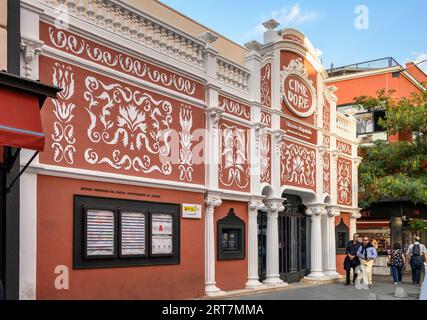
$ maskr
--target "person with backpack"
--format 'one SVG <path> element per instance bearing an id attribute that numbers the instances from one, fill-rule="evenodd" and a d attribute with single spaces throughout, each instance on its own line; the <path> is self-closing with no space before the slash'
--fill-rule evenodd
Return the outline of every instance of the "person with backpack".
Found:
<path id="1" fill-rule="evenodd" d="M 372 278 L 373 264 L 375 259 L 377 258 L 377 252 L 375 248 L 372 244 L 367 236 L 365 236 L 362 243 L 357 252 L 357 256 L 359 257 L 361 266 L 363 281 L 363 289 L 369 289 L 373 287 Z"/>
<path id="2" fill-rule="evenodd" d="M 388 258 L 389 259 L 387 264 L 390 266 L 391 272 L 393 279 L 393 281 L 395 285 L 400 284 L 402 280 L 402 276 L 403 272 L 402 272 L 405 262 L 405 257 L 400 243 L 396 243 L 393 245 L 393 249 L 390 254 Z"/>
<path id="3" fill-rule="evenodd" d="M 409 246 L 406 254 L 409 258 L 412 274 L 412 280 L 413 284 L 420 284 L 421 271 L 422 273 L 425 268 L 424 263 L 427 257 L 427 250 L 424 245 L 420 243 L 420 237 L 416 236 L 414 243 Z"/>

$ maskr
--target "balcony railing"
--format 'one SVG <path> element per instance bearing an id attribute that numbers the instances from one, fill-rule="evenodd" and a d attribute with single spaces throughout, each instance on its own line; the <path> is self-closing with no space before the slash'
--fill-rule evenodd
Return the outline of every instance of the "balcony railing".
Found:
<path id="1" fill-rule="evenodd" d="M 217 76 L 220 82 L 230 86 L 248 92 L 248 81 L 250 74 L 250 70 L 233 63 L 223 58 L 218 57 L 217 62 Z"/>
<path id="2" fill-rule="evenodd" d="M 56 9 L 65 11 L 71 15 L 133 41 L 141 45 L 201 69 L 204 67 L 204 58 L 205 44 L 203 41 L 176 29 L 119 0 L 44 0 L 46 4 L 51 6 Z"/>
<path id="3" fill-rule="evenodd" d="M 401 66 L 398 62 L 391 57 L 384 58 L 373 60 L 358 63 L 344 66 L 340 67 L 335 67 L 331 64 L 331 68 L 327 70 L 328 75 L 331 77 L 339 76 L 367 71 L 380 69 L 398 66 Z"/>
<path id="4" fill-rule="evenodd" d="M 355 118 L 351 118 L 345 115 L 338 112 L 337 111 L 336 118 L 336 131 L 338 136 L 341 137 L 351 140 L 355 140 L 357 136 L 356 125 L 357 121 Z"/>

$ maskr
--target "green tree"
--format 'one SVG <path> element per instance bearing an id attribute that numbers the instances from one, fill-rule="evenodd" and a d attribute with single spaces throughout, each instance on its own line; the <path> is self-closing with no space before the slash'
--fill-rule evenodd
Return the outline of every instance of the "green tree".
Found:
<path id="1" fill-rule="evenodd" d="M 393 91 L 380 90 L 377 97 L 362 96 L 355 98 L 355 105 L 360 106 L 369 111 L 381 110 L 385 111 L 385 117 L 379 120 L 379 125 L 385 129 L 389 134 L 408 133 L 413 134 L 415 138 L 410 141 L 399 141 L 390 143 L 386 141 L 376 141 L 373 146 L 360 149 L 363 159 L 359 168 L 359 182 L 365 189 L 364 195 L 359 204 L 363 208 L 367 208 L 374 202 L 387 198 L 407 198 L 414 204 L 427 204 L 427 91 L 404 98 L 393 98 Z"/>

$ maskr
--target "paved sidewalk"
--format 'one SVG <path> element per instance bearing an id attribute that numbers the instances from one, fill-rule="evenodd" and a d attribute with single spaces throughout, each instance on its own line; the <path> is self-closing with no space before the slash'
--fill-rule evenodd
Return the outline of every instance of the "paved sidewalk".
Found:
<path id="1" fill-rule="evenodd" d="M 406 298 L 398 298 L 394 296 L 396 285 L 393 284 L 390 276 L 373 276 L 374 288 L 367 290 L 364 289 L 358 290 L 353 286 L 346 286 L 341 283 L 311 286 L 307 286 L 299 283 L 290 285 L 287 289 L 274 292 L 257 294 L 231 298 L 228 300 L 419 300 L 420 288 L 412 284 L 410 277 L 405 276 L 403 283 L 401 285 L 409 296 Z"/>

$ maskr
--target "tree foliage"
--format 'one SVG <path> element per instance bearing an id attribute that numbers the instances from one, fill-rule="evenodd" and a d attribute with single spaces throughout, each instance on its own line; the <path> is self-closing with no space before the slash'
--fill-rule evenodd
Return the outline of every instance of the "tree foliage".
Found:
<path id="1" fill-rule="evenodd" d="M 414 139 L 410 141 L 399 141 L 390 143 L 386 141 L 376 141 L 374 145 L 361 150 L 363 157 L 359 170 L 359 181 L 365 190 L 365 194 L 360 203 L 361 208 L 367 208 L 374 202 L 387 198 L 406 198 L 415 204 L 427 204 L 427 92 L 415 94 L 405 98 L 393 98 L 394 91 L 381 90 L 376 97 L 361 96 L 355 99 L 355 104 L 369 111 L 381 110 L 385 111 L 385 117 L 377 123 L 390 134 L 407 133 L 413 134 Z"/>

